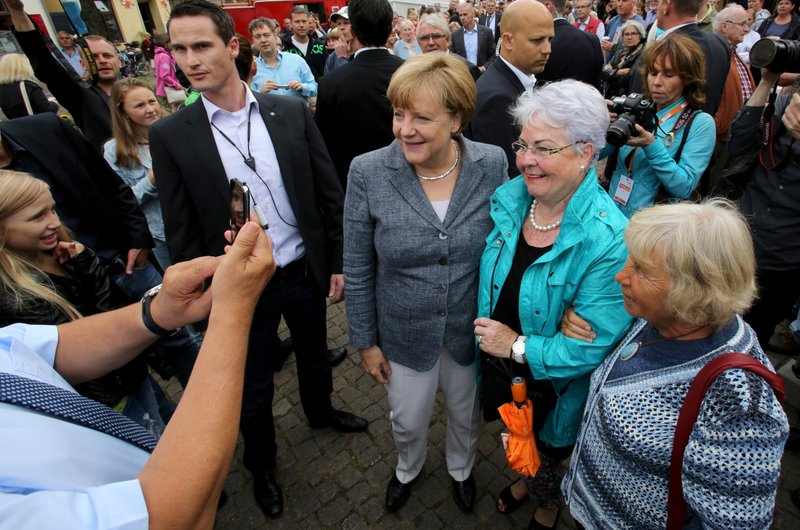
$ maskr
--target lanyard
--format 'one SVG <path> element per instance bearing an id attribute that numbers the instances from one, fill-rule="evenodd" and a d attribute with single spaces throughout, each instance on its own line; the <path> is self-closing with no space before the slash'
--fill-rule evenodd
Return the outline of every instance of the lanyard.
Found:
<path id="1" fill-rule="evenodd" d="M 687 109 L 687 103 L 683 102 L 682 104 L 674 108 L 663 116 L 658 122 L 659 128 L 664 123 L 680 112 L 682 112 L 678 119 L 669 133 L 664 138 L 665 145 L 670 146 L 674 143 L 675 133 L 681 129 L 687 123 L 689 118 L 693 113 L 692 109 Z M 638 146 L 632 149 L 632 150 L 626 158 L 625 163 L 627 167 L 629 177 L 632 177 L 633 173 L 632 171 L 633 159 Z"/>
<path id="2" fill-rule="evenodd" d="M 251 109 L 248 109 L 247 132 L 247 157 L 242 151 L 230 137 L 229 137 L 213 123 L 210 124 L 215 129 L 232 145 L 241 156 L 244 162 L 251 170 L 256 171 L 256 163 L 251 154 L 250 148 L 251 126 Z"/>

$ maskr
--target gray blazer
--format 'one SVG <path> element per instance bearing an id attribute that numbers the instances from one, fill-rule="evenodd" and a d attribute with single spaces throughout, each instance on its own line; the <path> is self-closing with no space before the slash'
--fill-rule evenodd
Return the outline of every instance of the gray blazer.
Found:
<path id="1" fill-rule="evenodd" d="M 476 356 L 472 323 L 476 316 L 479 264 L 486 238 L 492 227 L 488 200 L 498 186 L 507 180 L 507 164 L 504 152 L 498 147 L 473 142 L 462 137 L 462 165 L 444 222 L 440 221 L 413 170 L 396 141 L 386 147 L 355 158 L 350 167 L 344 214 L 344 273 L 350 344 L 356 348 L 366 348 L 378 344 L 387 359 L 418 371 L 428 371 L 436 364 L 442 344 L 446 344 L 455 361 L 464 366 L 474 363 Z"/>

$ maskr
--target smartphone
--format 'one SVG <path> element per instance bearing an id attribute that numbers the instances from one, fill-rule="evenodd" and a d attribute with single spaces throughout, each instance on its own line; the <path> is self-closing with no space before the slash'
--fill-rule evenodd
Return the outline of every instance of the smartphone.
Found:
<path id="1" fill-rule="evenodd" d="M 237 179 L 231 179 L 230 184 L 231 197 L 230 208 L 230 228 L 233 233 L 231 241 L 232 243 L 239 231 L 250 218 L 251 193 L 247 185 Z"/>

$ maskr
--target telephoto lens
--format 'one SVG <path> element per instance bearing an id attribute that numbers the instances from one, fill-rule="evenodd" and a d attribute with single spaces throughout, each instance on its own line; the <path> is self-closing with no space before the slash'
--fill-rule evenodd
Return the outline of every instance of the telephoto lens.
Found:
<path id="1" fill-rule="evenodd" d="M 771 71 L 777 73 L 800 73 L 800 43 L 796 41 L 781 39 L 777 40 L 774 39 L 764 38 L 755 43 L 751 49 L 749 57 L 752 66 L 758 68 L 766 68 Z"/>

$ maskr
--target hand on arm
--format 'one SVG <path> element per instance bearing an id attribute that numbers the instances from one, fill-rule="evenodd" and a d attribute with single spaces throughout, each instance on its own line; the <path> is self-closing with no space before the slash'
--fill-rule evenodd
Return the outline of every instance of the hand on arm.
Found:
<path id="1" fill-rule="evenodd" d="M 590 324 L 586 321 L 579 317 L 575 311 L 573 306 L 567 310 L 562 318 L 560 330 L 565 337 L 584 341 L 590 343 L 596 338 L 596 334 L 592 329 Z"/>

